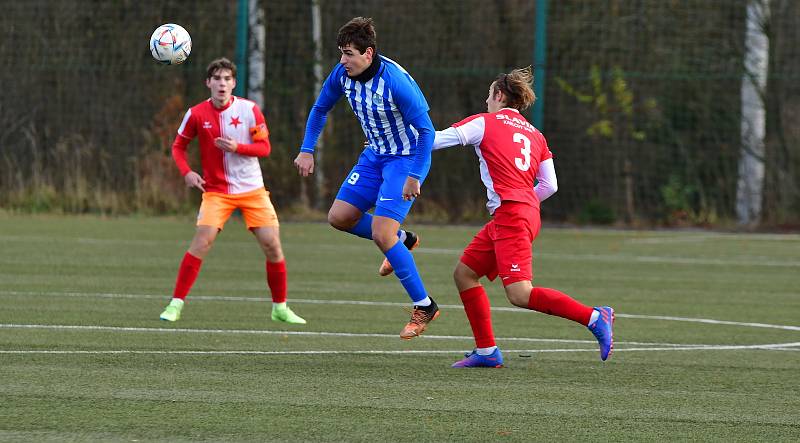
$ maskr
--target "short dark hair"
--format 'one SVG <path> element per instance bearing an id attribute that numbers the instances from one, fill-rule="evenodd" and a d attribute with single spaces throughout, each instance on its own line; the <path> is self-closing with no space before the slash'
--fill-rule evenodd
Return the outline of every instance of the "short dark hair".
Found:
<path id="1" fill-rule="evenodd" d="M 233 78 L 236 78 L 237 72 L 237 67 L 233 62 L 226 58 L 222 57 L 214 60 L 208 65 L 207 70 L 207 79 L 209 79 L 213 76 L 215 72 L 221 69 L 226 69 L 231 71 Z"/>
<path id="2" fill-rule="evenodd" d="M 339 29 L 337 39 L 337 46 L 341 48 L 350 44 L 362 54 L 365 52 L 368 47 L 372 47 L 375 52 L 377 49 L 377 36 L 372 18 L 359 17 L 355 17 L 348 22 Z"/>
<path id="3" fill-rule="evenodd" d="M 514 69 L 509 73 L 500 74 L 494 79 L 493 93 L 500 91 L 506 96 L 506 106 L 522 111 L 528 108 L 535 102 L 536 98 L 532 86 L 534 78 L 532 68 L 529 66 L 525 68 Z"/>

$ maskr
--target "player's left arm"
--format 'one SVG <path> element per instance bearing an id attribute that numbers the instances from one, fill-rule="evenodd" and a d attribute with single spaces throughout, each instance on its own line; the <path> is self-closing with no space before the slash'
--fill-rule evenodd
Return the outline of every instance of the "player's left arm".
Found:
<path id="1" fill-rule="evenodd" d="M 247 144 L 239 143 L 234 152 L 241 155 L 257 157 L 265 157 L 269 155 L 271 151 L 271 145 L 269 139 L 269 131 L 263 114 L 257 105 L 253 105 L 253 110 L 255 125 L 249 129 L 250 136 L 252 143 Z"/>
<path id="2" fill-rule="evenodd" d="M 418 197 L 421 193 L 421 185 L 420 181 L 422 176 L 430 166 L 432 146 L 434 141 L 435 131 L 431 119 L 426 111 L 413 120 L 407 122 L 417 129 L 417 133 L 418 131 L 415 157 L 402 191 L 403 198 L 407 200 Z"/>
<path id="3" fill-rule="evenodd" d="M 419 180 L 430 165 L 431 152 L 435 136 L 435 130 L 429 115 L 429 106 L 420 88 L 408 74 L 395 77 L 391 88 L 392 96 L 405 124 L 413 126 L 418 132 L 414 162 L 409 173 L 409 178 Z"/>
<path id="4" fill-rule="evenodd" d="M 533 188 L 540 202 L 551 196 L 557 191 L 558 187 L 552 152 L 551 152 L 543 135 L 539 133 L 540 137 L 539 144 L 542 153 L 536 177 L 537 183 Z"/>
<path id="5" fill-rule="evenodd" d="M 416 151 L 413 164 L 408 176 L 419 180 L 429 166 L 430 165 L 432 148 L 435 136 L 435 132 L 433 124 L 428 113 L 424 112 L 413 120 L 408 122 L 417 130 L 418 134 L 417 138 Z"/>
<path id="6" fill-rule="evenodd" d="M 534 191 L 539 199 L 540 202 L 543 201 L 554 194 L 558 188 L 557 180 L 553 160 L 552 158 L 540 163 L 536 178 L 538 183 L 534 187 Z"/>

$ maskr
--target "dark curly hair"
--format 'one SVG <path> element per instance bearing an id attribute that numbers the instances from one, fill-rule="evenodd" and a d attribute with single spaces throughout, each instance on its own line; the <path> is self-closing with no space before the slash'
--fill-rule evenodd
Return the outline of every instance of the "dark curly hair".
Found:
<path id="1" fill-rule="evenodd" d="M 359 17 L 355 17 L 348 22 L 339 29 L 337 39 L 337 46 L 341 48 L 350 44 L 362 54 L 365 52 L 368 47 L 372 47 L 375 52 L 377 49 L 377 36 L 372 18 Z"/>
<path id="2" fill-rule="evenodd" d="M 214 60 L 208 65 L 207 70 L 207 79 L 211 78 L 217 70 L 224 69 L 230 70 L 233 78 L 236 78 L 237 72 L 237 67 L 233 62 L 226 58 L 222 57 Z"/>

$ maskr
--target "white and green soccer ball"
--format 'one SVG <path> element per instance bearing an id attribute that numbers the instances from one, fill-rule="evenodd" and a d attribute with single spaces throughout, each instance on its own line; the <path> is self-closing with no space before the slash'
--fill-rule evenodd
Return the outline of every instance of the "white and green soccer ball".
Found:
<path id="1" fill-rule="evenodd" d="M 150 40 L 150 50 L 152 55 L 155 60 L 163 64 L 170 65 L 174 65 L 182 63 L 187 59 L 191 52 L 192 46 L 192 41 L 188 32 L 182 26 L 175 24 L 169 23 L 159 26 L 153 33 Z"/>

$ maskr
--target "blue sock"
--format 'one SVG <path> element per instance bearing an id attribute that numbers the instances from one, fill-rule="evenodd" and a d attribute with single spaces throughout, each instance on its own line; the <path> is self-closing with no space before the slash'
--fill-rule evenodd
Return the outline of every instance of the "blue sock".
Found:
<path id="1" fill-rule="evenodd" d="M 394 269 L 396 275 L 414 303 L 426 298 L 427 294 L 412 255 L 402 242 L 399 241 L 384 254 Z"/>
<path id="2" fill-rule="evenodd" d="M 373 217 L 371 213 L 364 212 L 359 220 L 348 232 L 357 236 L 367 239 L 372 240 L 372 225 Z"/>
<path id="3" fill-rule="evenodd" d="M 367 239 L 372 240 L 372 229 L 371 227 L 373 219 L 373 215 L 365 212 L 353 228 L 351 228 L 348 232 L 357 236 Z M 398 237 L 402 241 L 406 240 L 403 236 L 404 232 L 402 229 L 398 231 Z"/>

